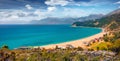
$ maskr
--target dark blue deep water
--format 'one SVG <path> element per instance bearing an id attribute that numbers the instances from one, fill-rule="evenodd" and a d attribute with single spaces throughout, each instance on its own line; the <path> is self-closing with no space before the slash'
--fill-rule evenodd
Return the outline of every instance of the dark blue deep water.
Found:
<path id="1" fill-rule="evenodd" d="M 51 44 L 60 43 L 74 40 L 79 39 L 93 35 L 98 33 L 101 32 L 101 29 L 93 28 L 77 27 L 71 27 L 71 25 L 0 25 L 0 46 L 7 45 L 8 45 L 10 49 L 12 49 L 24 46 L 39 46 Z"/>

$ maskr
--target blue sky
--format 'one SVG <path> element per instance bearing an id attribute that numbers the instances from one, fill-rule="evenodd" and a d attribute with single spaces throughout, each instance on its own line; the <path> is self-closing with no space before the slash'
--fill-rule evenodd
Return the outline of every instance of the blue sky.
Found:
<path id="1" fill-rule="evenodd" d="M 0 24 L 5 24 L 22 23 L 28 23 L 33 20 L 39 20 L 49 17 L 59 17 L 57 18 L 71 17 L 75 18 L 80 17 L 87 16 L 91 14 L 104 14 L 104 15 L 110 12 L 119 8 L 120 8 L 120 0 L 0 0 Z"/>

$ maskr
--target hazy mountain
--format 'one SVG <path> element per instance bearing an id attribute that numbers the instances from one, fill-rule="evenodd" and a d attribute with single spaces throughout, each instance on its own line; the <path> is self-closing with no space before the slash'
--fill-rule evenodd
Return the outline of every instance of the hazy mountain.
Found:
<path id="1" fill-rule="evenodd" d="M 117 9 L 113 11 L 106 15 L 108 16 L 116 14 L 120 14 L 120 9 Z"/>
<path id="2" fill-rule="evenodd" d="M 85 21 L 98 19 L 104 16 L 101 14 L 93 14 L 85 17 L 75 18 L 62 18 L 50 17 L 40 20 L 34 20 L 29 23 L 36 24 L 71 24 L 76 21 Z"/>
<path id="3" fill-rule="evenodd" d="M 53 17 L 49 17 L 41 20 L 35 20 L 31 21 L 31 23 L 36 24 L 72 24 L 73 22 L 78 20 L 78 18 L 57 18 Z"/>
<path id="4" fill-rule="evenodd" d="M 81 17 L 80 16 L 79 21 L 85 21 L 98 19 L 102 18 L 104 15 L 102 14 L 92 14 L 90 15 L 85 17 Z"/>

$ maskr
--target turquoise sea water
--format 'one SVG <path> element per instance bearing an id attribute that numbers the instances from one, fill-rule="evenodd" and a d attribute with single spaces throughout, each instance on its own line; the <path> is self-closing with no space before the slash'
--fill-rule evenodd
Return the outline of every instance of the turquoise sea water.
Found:
<path id="1" fill-rule="evenodd" d="M 8 45 L 10 49 L 12 49 L 24 46 L 39 46 L 51 44 L 60 43 L 70 41 L 75 40 L 86 37 L 96 34 L 102 31 L 100 30 L 102 29 L 93 28 L 77 27 L 71 27 L 71 25 L 0 25 L 0 46 L 7 45 Z"/>

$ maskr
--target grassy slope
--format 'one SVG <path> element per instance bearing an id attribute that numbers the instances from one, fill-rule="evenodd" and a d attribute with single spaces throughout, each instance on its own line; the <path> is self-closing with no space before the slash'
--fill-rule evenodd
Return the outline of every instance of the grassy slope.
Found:
<path id="1" fill-rule="evenodd" d="M 95 43 L 90 46 L 91 49 L 95 50 L 99 49 L 100 50 L 107 50 L 109 48 L 107 47 L 111 45 L 111 43 L 109 42 L 98 42 L 100 43 Z"/>

